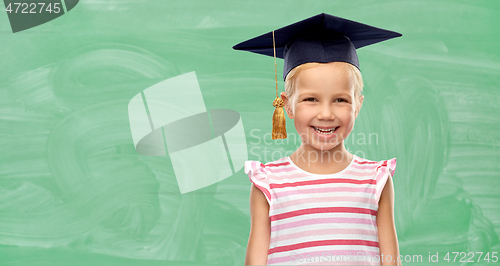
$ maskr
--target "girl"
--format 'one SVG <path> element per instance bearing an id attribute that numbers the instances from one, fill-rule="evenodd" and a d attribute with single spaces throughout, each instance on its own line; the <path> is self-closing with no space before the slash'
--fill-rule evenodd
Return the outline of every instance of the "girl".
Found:
<path id="1" fill-rule="evenodd" d="M 398 244 L 394 221 L 394 193 L 392 179 L 396 165 L 396 159 L 371 161 L 352 154 L 344 147 L 344 141 L 352 130 L 364 99 L 362 92 L 363 85 L 355 48 L 400 36 L 399 34 L 322 13 L 318 15 L 272 32 L 276 56 L 285 59 L 284 77 L 286 90 L 280 94 L 288 117 L 294 120 L 295 127 L 302 140 L 300 147 L 289 156 L 265 164 L 258 161 L 245 161 L 245 170 L 252 183 L 250 195 L 251 227 L 246 256 L 246 265 L 264 265 L 268 264 L 287 265 L 311 264 L 318 265 L 400 265 Z M 270 55 L 268 43 L 270 32 L 240 44 L 232 48 Z"/>

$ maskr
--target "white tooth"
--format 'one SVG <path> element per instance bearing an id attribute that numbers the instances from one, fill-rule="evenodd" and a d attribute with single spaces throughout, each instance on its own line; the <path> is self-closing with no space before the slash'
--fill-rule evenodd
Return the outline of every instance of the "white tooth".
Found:
<path id="1" fill-rule="evenodd" d="M 318 128 L 314 127 L 315 130 L 321 134 L 333 134 L 333 133 L 336 128 L 332 128 L 328 130 L 321 130 Z"/>

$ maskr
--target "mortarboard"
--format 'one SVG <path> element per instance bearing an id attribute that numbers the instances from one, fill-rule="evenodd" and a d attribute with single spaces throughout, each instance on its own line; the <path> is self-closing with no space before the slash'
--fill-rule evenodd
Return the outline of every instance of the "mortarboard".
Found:
<path id="1" fill-rule="evenodd" d="M 284 59 L 284 64 L 283 79 L 285 80 L 288 73 L 295 67 L 305 63 L 312 62 L 326 63 L 339 61 L 349 63 L 355 66 L 359 69 L 359 64 L 356 49 L 369 45 L 393 38 L 402 36 L 402 34 L 392 31 L 382 29 L 323 13 L 314 16 L 245 41 L 232 47 L 236 50 L 243 50 Z M 281 117 L 283 102 L 276 92 L 276 98 L 273 103 L 276 108 L 273 117 L 273 139 L 282 138 L 286 138 L 286 134 L 284 120 L 284 113 L 282 119 Z"/>

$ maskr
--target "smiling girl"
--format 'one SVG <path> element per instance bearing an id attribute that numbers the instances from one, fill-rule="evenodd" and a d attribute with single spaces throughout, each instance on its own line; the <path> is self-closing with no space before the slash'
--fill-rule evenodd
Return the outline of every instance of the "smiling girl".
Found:
<path id="1" fill-rule="evenodd" d="M 320 265 L 402 265 L 398 260 L 399 251 L 394 219 L 394 192 L 392 180 L 396 165 L 396 158 L 380 161 L 373 161 L 353 155 L 345 148 L 344 141 L 352 131 L 364 100 L 362 79 L 355 49 L 367 45 L 400 36 L 399 34 L 322 13 L 318 15 L 274 31 L 276 35 L 276 56 L 285 59 L 285 91 L 281 95 L 286 113 L 293 122 L 302 142 L 298 149 L 289 156 L 265 164 L 258 161 L 245 161 L 245 170 L 252 183 L 250 198 L 251 226 L 245 265 L 290 265 L 309 264 Z M 269 33 L 239 44 L 233 48 L 269 55 Z"/>

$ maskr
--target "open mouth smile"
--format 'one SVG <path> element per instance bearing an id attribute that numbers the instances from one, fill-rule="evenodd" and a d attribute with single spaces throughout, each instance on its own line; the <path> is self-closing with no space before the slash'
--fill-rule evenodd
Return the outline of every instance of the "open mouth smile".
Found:
<path id="1" fill-rule="evenodd" d="M 317 127 L 313 126 L 310 126 L 318 133 L 324 135 L 330 135 L 336 132 L 336 131 L 339 127 L 322 128 Z"/>

